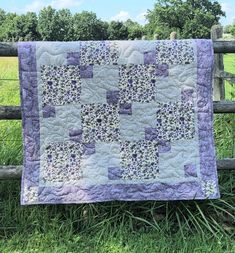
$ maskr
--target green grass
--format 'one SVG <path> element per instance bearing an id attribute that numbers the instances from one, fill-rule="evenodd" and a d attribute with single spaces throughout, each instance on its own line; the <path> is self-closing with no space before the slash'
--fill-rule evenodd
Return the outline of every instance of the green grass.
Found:
<path id="1" fill-rule="evenodd" d="M 232 54 L 225 54 L 224 57 L 225 67 L 225 71 L 229 72 L 230 73 L 235 74 L 235 56 Z M 229 82 L 225 81 L 226 98 L 226 99 L 231 100 L 235 100 L 235 86 L 232 86 Z"/>
<path id="2" fill-rule="evenodd" d="M 0 253 L 28 253 L 32 252 L 47 253 L 77 253 L 96 253 L 137 253 L 154 252 L 206 253 L 210 252 L 217 253 L 235 253 L 235 198 L 234 194 L 235 184 L 235 172 L 224 172 L 219 175 L 220 183 L 221 199 L 212 201 L 188 201 L 166 202 L 147 201 L 143 202 L 114 202 L 74 205 L 56 205 L 20 206 L 19 202 L 20 186 L 20 181 L 0 181 Z M 22 164 L 22 148 L 21 121 L 0 121 L 0 164 Z M 216 115 L 214 127 L 218 157 L 235 157 L 235 152 L 235 120 L 234 115 Z M 14 80 L 8 81 L 0 80 L 0 105 L 19 105 L 19 82 Z M 17 60 L 13 58 L 0 58 L 0 79 L 17 79 Z M 225 70 L 235 73 L 235 55 L 225 55 Z M 226 98 L 231 100 L 235 88 L 226 83 Z"/>

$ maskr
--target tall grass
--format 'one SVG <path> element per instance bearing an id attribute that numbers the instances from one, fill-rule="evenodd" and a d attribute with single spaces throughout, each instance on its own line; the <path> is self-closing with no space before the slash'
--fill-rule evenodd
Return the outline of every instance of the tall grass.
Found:
<path id="1" fill-rule="evenodd" d="M 19 206 L 20 181 L 0 181 L 0 253 L 38 252 L 42 253 L 95 252 L 123 253 L 168 252 L 196 252 L 200 253 L 207 252 L 225 252 L 230 253 L 235 252 L 235 198 L 234 194 L 235 184 L 235 173 L 222 172 L 219 177 L 221 196 L 220 200 L 161 202 L 157 201 L 133 202 L 118 202 L 118 201 L 102 203 L 73 205 L 55 205 Z M 21 121 L 0 121 L 0 164 L 22 164 L 22 148 Z M 234 157 L 234 132 L 235 122 L 234 115 L 215 115 L 215 137 L 218 157 Z M 0 81 L 0 105 L 19 105 L 19 85 L 17 81 L 6 82 Z M 13 58 L 0 58 L 0 64 L 1 72 L 4 73 L 0 78 L 8 78 L 17 79 L 17 61 Z M 234 59 L 226 56 L 232 63 Z M 235 66 L 231 68 L 235 73 Z M 233 93 L 235 87 L 231 87 Z"/>

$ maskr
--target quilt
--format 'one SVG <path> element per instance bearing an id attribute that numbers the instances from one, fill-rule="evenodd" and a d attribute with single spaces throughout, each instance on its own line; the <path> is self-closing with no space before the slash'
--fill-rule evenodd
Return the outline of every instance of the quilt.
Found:
<path id="1" fill-rule="evenodd" d="M 176 200 L 218 198 L 219 194 L 217 177 L 213 131 L 212 77 L 213 65 L 213 48 L 211 40 L 196 40 L 86 41 L 70 42 L 22 42 L 18 45 L 24 149 L 24 161 L 21 194 L 21 204 L 84 203 L 117 200 L 135 201 L 140 200 Z"/>

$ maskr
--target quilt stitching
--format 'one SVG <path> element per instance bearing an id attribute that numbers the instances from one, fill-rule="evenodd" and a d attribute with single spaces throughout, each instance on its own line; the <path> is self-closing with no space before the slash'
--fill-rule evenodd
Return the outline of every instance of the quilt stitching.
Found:
<path id="1" fill-rule="evenodd" d="M 206 40 L 177 40 L 173 41 L 153 41 L 148 50 L 143 42 L 102 41 L 77 42 L 77 51 L 68 49 L 64 54 L 66 64 L 62 65 L 40 63 L 40 57 L 36 59 L 36 43 L 22 43 L 19 48 L 21 83 L 21 95 L 23 103 L 24 144 L 25 150 L 25 168 L 21 202 L 25 204 L 46 203 L 78 203 L 117 199 L 172 199 L 214 198 L 219 196 L 216 176 L 215 161 L 212 132 L 212 128 L 204 128 L 204 116 L 212 123 L 210 117 L 212 113 L 210 98 L 212 63 L 211 41 Z M 197 77 L 197 82 L 184 79 L 176 80 L 174 88 L 177 99 L 170 101 L 158 102 L 158 92 L 163 98 L 168 96 L 162 85 L 172 85 L 172 66 L 185 66 L 189 64 Z M 80 97 L 85 95 L 83 89 L 93 89 L 92 94 L 98 94 L 86 104 Z M 47 140 L 46 131 L 40 136 L 40 131 L 45 131 L 49 126 L 58 131 L 55 140 L 51 137 Z M 70 126 L 65 129 L 56 125 L 61 123 L 66 124 L 65 119 Z M 187 149 L 192 150 L 194 143 L 199 143 L 191 155 Z M 133 63 L 129 64 L 125 63 L 127 55 Z M 36 72 L 38 72 L 40 83 L 36 81 Z M 92 174 L 98 175 L 96 184 Z M 138 55 L 134 48 L 138 42 Z M 37 59 L 39 63 L 37 71 L 36 66 Z M 33 79 L 33 86 L 28 85 Z M 76 109 L 76 114 L 69 116 Z M 210 172 L 205 172 L 207 166 Z M 103 65 L 108 71 L 104 72 Z M 115 69 L 110 66 L 117 65 Z M 63 116 L 67 109 L 66 117 Z M 26 57 L 32 57 L 25 61 Z"/>

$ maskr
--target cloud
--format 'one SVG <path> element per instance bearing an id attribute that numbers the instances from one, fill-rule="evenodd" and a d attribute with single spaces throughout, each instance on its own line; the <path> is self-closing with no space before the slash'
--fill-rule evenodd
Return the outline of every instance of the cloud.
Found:
<path id="1" fill-rule="evenodd" d="M 145 11 L 136 16 L 136 18 L 134 18 L 135 21 L 141 24 L 146 24 L 147 22 L 146 16 L 147 12 L 148 11 Z"/>
<path id="2" fill-rule="evenodd" d="M 123 10 L 121 11 L 117 14 L 109 19 L 112 20 L 125 22 L 128 19 L 130 19 L 139 23 L 143 25 L 147 23 L 146 17 L 145 17 L 147 13 L 147 11 L 142 12 L 136 16 L 132 16 L 128 13 L 130 12 L 124 11 Z"/>
<path id="3" fill-rule="evenodd" d="M 124 10 L 121 11 L 116 15 L 110 18 L 111 20 L 118 21 L 123 21 L 123 22 L 130 18 L 130 16 L 128 12 L 126 11 L 122 11 Z"/>
<path id="4" fill-rule="evenodd" d="M 53 8 L 58 9 L 67 8 L 76 7 L 81 5 L 82 1 L 72 0 L 52 0 L 50 4 L 48 5 L 51 5 Z"/>
<path id="5" fill-rule="evenodd" d="M 45 2 L 45 1 L 34 0 L 31 4 L 26 5 L 24 9 L 27 13 L 28 11 L 35 12 L 41 11 L 40 10 L 44 7 L 49 6 L 49 5 L 56 9 L 69 8 L 80 6 L 82 4 L 82 0 L 53 0 Z"/>
<path id="6" fill-rule="evenodd" d="M 221 3 L 221 7 L 224 12 L 228 12 L 231 11 L 231 6 L 227 3 Z"/>
<path id="7" fill-rule="evenodd" d="M 37 12 L 45 6 L 45 4 L 40 1 L 36 0 L 37 1 L 33 1 L 32 3 L 25 6 L 25 11 L 28 12 Z"/>

